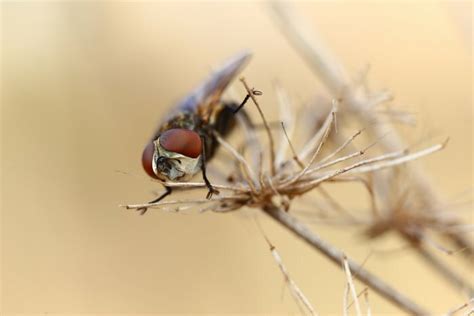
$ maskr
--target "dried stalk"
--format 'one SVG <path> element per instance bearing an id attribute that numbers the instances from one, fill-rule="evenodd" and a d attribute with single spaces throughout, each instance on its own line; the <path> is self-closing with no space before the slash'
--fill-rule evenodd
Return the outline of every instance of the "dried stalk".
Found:
<path id="1" fill-rule="evenodd" d="M 357 299 L 359 299 L 363 294 L 365 297 L 368 292 L 368 288 L 366 286 L 364 289 L 357 294 Z M 355 303 L 354 301 L 352 302 L 351 303 L 347 305 L 347 309 L 348 309 Z"/>
<path id="2" fill-rule="evenodd" d="M 286 130 L 283 122 L 281 122 L 281 126 L 284 133 L 286 139 L 289 145 L 291 152 L 292 152 L 294 161 L 296 162 L 301 169 L 305 169 L 304 165 L 299 158 L 290 139 Z"/>
<path id="3" fill-rule="evenodd" d="M 357 293 L 355 287 L 353 280 L 351 271 L 348 262 L 346 255 L 344 255 L 343 260 L 343 267 L 346 274 L 346 278 L 349 286 L 350 291 L 352 295 L 354 304 L 355 304 L 356 314 L 357 316 L 361 316 L 362 315 Z"/>
<path id="4" fill-rule="evenodd" d="M 296 302 L 307 310 L 310 315 L 319 315 L 315 312 L 314 308 L 308 299 L 297 285 L 289 275 L 288 271 L 285 266 L 281 257 L 274 246 L 264 234 L 264 237 L 268 245 L 274 259 L 285 278 L 285 282 L 287 283 L 288 287 Z"/>
<path id="5" fill-rule="evenodd" d="M 248 94 L 257 108 L 259 113 L 261 117 L 269 140 L 270 162 L 270 168 L 272 175 L 276 175 L 275 164 L 275 155 L 274 142 L 272 134 L 269 126 L 259 104 L 256 99 L 253 89 L 250 89 L 246 82 L 244 78 L 241 78 L 240 80 L 244 86 Z"/>
<path id="6" fill-rule="evenodd" d="M 343 150 L 358 136 L 362 133 L 362 130 L 359 130 L 349 138 L 340 146 L 333 152 L 320 161 L 319 164 L 322 164 L 326 162 L 334 157 Z"/>
<path id="7" fill-rule="evenodd" d="M 279 84 L 275 83 L 275 91 L 279 107 L 279 111 L 282 128 L 285 136 L 280 138 L 280 142 L 278 146 L 278 151 L 277 151 L 275 164 L 277 167 L 281 167 L 286 155 L 287 149 L 288 146 L 292 147 L 291 139 L 295 130 L 294 117 L 291 104 L 288 96 L 286 92 Z M 298 156 L 296 162 L 297 163 L 302 165 L 302 164 Z M 295 148 L 290 148 L 295 156 L 296 153 Z"/>

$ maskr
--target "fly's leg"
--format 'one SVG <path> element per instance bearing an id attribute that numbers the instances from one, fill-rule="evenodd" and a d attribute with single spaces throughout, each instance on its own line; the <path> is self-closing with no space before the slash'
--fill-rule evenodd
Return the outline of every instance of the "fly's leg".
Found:
<path id="1" fill-rule="evenodd" d="M 241 103 L 233 112 L 235 114 L 247 103 L 251 96 L 250 94 L 247 94 L 244 99 Z M 262 93 L 261 91 L 252 89 L 252 94 L 256 96 L 258 96 L 262 95 Z"/>
<path id="2" fill-rule="evenodd" d="M 206 156 L 205 152 L 206 146 L 206 142 L 205 138 L 201 135 L 202 143 L 201 164 L 201 168 L 203 179 L 208 189 L 208 192 L 206 196 L 206 199 L 211 199 L 212 195 L 214 194 L 218 195 L 220 192 L 212 186 L 212 185 L 208 179 L 206 173 Z"/>
<path id="3" fill-rule="evenodd" d="M 160 201 L 172 193 L 172 191 L 171 187 L 164 186 L 164 187 L 166 190 L 164 193 L 154 200 L 150 201 L 149 204 L 156 203 Z M 142 208 L 137 208 L 137 211 L 140 211 L 140 215 L 144 215 L 146 213 L 147 209 L 147 207 L 140 207 Z"/>
<path id="4" fill-rule="evenodd" d="M 172 191 L 171 187 L 165 186 L 164 187 L 166 191 L 160 196 L 154 200 L 149 202 L 150 204 L 159 202 L 160 201 L 164 198 L 172 193 Z"/>
<path id="5" fill-rule="evenodd" d="M 251 95 L 247 94 L 244 99 L 241 103 L 237 108 L 233 110 L 233 113 L 236 114 L 247 102 L 250 98 L 250 96 Z"/>

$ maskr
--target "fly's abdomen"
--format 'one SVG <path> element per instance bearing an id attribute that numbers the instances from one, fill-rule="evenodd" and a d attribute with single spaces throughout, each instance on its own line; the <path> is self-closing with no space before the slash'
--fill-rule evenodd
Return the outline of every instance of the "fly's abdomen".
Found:
<path id="1" fill-rule="evenodd" d="M 236 103 L 229 102 L 227 103 L 223 103 L 222 108 L 218 113 L 215 118 L 215 122 L 213 122 L 213 127 L 216 132 L 220 135 L 224 137 L 228 135 L 235 127 L 236 123 L 236 119 L 234 111 L 238 106 Z"/>
<path id="2" fill-rule="evenodd" d="M 207 137 L 206 146 L 206 156 L 208 160 L 213 157 L 219 145 L 218 141 L 214 135 L 214 132 L 223 137 L 228 136 L 235 128 L 237 124 L 237 119 L 236 115 L 241 115 L 246 122 L 251 126 L 252 124 L 249 117 L 244 109 L 239 110 L 238 114 L 233 112 L 238 108 L 239 104 L 232 102 L 223 102 L 219 110 L 215 115 L 211 125 L 206 129 L 214 131 L 206 133 Z"/>

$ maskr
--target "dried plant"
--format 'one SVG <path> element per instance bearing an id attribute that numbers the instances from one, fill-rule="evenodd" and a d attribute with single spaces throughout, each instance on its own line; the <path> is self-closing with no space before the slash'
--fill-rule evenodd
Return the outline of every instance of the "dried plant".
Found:
<path id="1" fill-rule="evenodd" d="M 267 128 L 268 146 L 255 130 L 248 126 L 242 125 L 247 135 L 247 144 L 257 142 L 257 146 L 242 147 L 238 150 L 218 135 L 216 136 L 223 149 L 233 156 L 235 168 L 228 173 L 229 183 L 215 185 L 223 194 L 210 200 L 204 199 L 167 200 L 156 203 L 126 205 L 128 209 L 161 208 L 171 205 L 181 207 L 198 206 L 201 211 L 227 212 L 240 210 L 243 206 L 261 209 L 307 240 L 338 264 L 343 256 L 342 252 L 320 239 L 290 215 L 292 200 L 310 194 L 324 183 L 338 181 L 366 181 L 360 176 L 376 171 L 397 166 L 440 150 L 445 147 L 445 143 L 437 144 L 422 150 L 411 152 L 407 149 L 366 157 L 367 152 L 376 144 L 371 144 L 365 148 L 341 155 L 362 131 L 358 131 L 349 137 L 338 147 L 323 156 L 323 149 L 332 133 L 335 133 L 335 125 L 339 102 L 335 101 L 320 130 L 313 135 L 309 135 L 307 143 L 299 153 L 295 152 L 286 128 L 281 134 L 279 150 L 276 155 L 273 146 L 275 142 L 254 93 L 242 78 L 245 89 L 252 99 L 255 106 L 260 109 L 264 124 Z M 412 312 L 421 313 L 421 309 L 365 270 L 352 260 L 346 259 L 351 270 L 358 271 L 357 277 L 364 282 L 399 305 Z M 205 183 L 175 183 L 167 182 L 162 184 L 180 190 L 205 189 Z M 286 117 L 287 126 L 291 126 L 291 131 L 298 120 Z M 258 157 L 259 163 L 252 165 L 245 156 Z M 286 103 L 281 103 L 286 115 L 291 111 Z M 268 157 L 269 167 L 264 169 L 263 157 Z M 369 193 L 373 196 L 373 189 L 369 189 Z M 293 289 L 298 289 L 295 285 L 291 285 Z M 280 260 L 279 266 L 284 267 Z M 294 293 L 301 293 L 299 289 Z M 374 211 L 374 216 L 379 213 Z M 305 297 L 301 294 L 297 297 Z M 369 183 L 366 187 L 371 188 Z"/>
<path id="2" fill-rule="evenodd" d="M 300 17 L 296 18 L 289 9 L 281 4 L 275 4 L 273 12 L 289 40 L 305 58 L 327 87 L 333 98 L 330 103 L 320 98 L 317 104 L 318 111 L 308 111 L 321 116 L 312 118 L 312 126 L 316 126 L 315 130 L 307 129 L 307 135 L 296 127 L 306 123 L 309 115 L 298 115 L 282 87 L 276 86 L 275 90 L 279 103 L 281 125 L 277 140 L 266 119 L 258 100 L 259 94 L 249 87 L 245 79 L 241 79 L 244 89 L 259 113 L 265 129 L 263 134 L 240 119 L 240 127 L 245 133 L 244 143 L 235 147 L 219 135 L 215 135 L 222 148 L 232 157 L 231 165 L 220 171 L 227 178 L 224 184 L 212 184 L 222 193 L 210 200 L 204 199 L 165 200 L 157 203 L 126 205 L 128 209 L 158 208 L 180 210 L 191 207 L 201 211 L 226 212 L 237 211 L 245 207 L 255 208 L 266 213 L 339 266 L 342 260 L 348 282 L 346 293 L 351 293 L 357 314 L 362 314 L 358 297 L 364 293 L 369 316 L 370 310 L 367 299 L 368 292 L 365 288 L 358 296 L 351 278 L 355 277 L 376 292 L 409 313 L 417 315 L 429 314 L 426 310 L 345 255 L 342 251 L 323 240 L 294 216 L 294 199 L 303 200 L 318 192 L 332 210 L 324 212 L 311 211 L 309 219 L 319 219 L 324 223 L 358 225 L 369 238 L 375 238 L 389 231 L 396 231 L 427 262 L 457 288 L 463 289 L 471 297 L 474 293 L 472 285 L 436 257 L 432 250 L 441 249 L 443 253 L 451 254 L 455 252 L 434 241 L 441 237 L 447 239 L 462 253 L 471 265 L 474 249 L 461 230 L 456 229 L 464 224 L 451 213 L 440 208 L 444 205 L 434 192 L 429 182 L 420 170 L 408 163 L 441 150 L 446 146 L 448 140 L 417 150 L 405 146 L 386 118 L 391 111 L 380 111 L 379 105 L 392 99 L 388 92 L 372 93 L 367 88 L 365 71 L 356 82 L 351 81 L 340 65 L 308 30 Z M 371 201 L 367 213 L 355 215 L 343 208 L 324 188 L 327 183 L 351 182 L 363 185 Z M 291 279 L 275 248 L 267 239 L 275 259 L 300 306 L 311 314 L 316 313 L 309 301 Z M 183 191 L 207 188 L 205 183 L 159 183 Z M 369 145 L 360 149 L 353 143 L 361 134 L 373 142 Z M 360 130 L 347 130 L 355 122 L 364 128 Z M 394 119 L 407 119 L 405 115 L 397 112 Z M 344 312 L 351 306 L 345 295 Z M 304 140 L 302 144 L 294 144 L 293 139 Z"/>

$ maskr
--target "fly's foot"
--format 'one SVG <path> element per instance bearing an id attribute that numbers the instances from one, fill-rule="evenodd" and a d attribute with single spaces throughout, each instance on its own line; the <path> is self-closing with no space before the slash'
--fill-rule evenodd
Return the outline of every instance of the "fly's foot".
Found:
<path id="1" fill-rule="evenodd" d="M 207 198 L 208 200 L 212 198 L 213 194 L 218 195 L 221 193 L 211 185 L 209 187 L 208 185 L 208 190 L 209 190 L 206 196 L 206 200 Z"/>
<path id="2" fill-rule="evenodd" d="M 155 204 L 157 203 L 172 193 L 172 189 L 169 187 L 166 186 L 164 187 L 166 191 L 160 196 L 154 200 L 149 202 L 148 204 Z M 140 215 L 144 215 L 147 212 L 148 208 L 146 207 L 140 207 L 135 210 L 141 213 L 140 214 Z"/>
<path id="3" fill-rule="evenodd" d="M 140 212 L 140 215 L 143 215 L 147 212 L 148 208 L 144 207 L 139 207 L 141 208 L 137 208 L 136 211 Z"/>

